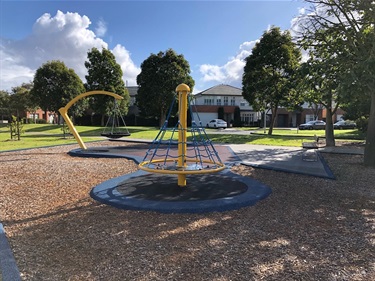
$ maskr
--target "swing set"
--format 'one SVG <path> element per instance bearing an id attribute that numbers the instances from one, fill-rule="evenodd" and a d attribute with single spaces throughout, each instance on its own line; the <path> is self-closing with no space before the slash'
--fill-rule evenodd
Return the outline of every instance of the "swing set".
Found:
<path id="1" fill-rule="evenodd" d="M 131 135 L 126 127 L 126 125 L 122 115 L 121 115 L 118 103 L 118 100 L 114 99 L 114 107 L 107 121 L 104 129 L 101 135 L 106 137 L 110 139 L 117 139 L 123 137 L 129 136 Z"/>

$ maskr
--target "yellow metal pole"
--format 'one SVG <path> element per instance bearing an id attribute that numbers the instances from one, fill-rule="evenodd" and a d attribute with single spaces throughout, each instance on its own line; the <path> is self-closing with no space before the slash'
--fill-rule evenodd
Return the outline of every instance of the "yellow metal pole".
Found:
<path id="1" fill-rule="evenodd" d="M 178 93 L 179 103 L 179 115 L 180 127 L 178 133 L 178 167 L 184 168 L 186 167 L 186 163 L 185 159 L 187 146 L 187 120 L 188 96 L 190 89 L 188 85 L 184 84 L 177 85 L 176 92 Z M 186 174 L 178 174 L 178 186 L 186 186 Z"/>
<path id="2" fill-rule="evenodd" d="M 80 99 L 81 99 L 88 96 L 101 94 L 102 95 L 108 95 L 114 97 L 114 98 L 119 100 L 123 99 L 123 97 L 114 93 L 105 91 L 97 90 L 96 91 L 92 91 L 84 93 L 81 94 L 72 99 L 66 106 L 59 109 L 59 111 L 61 115 L 64 119 L 73 135 L 78 143 L 82 149 L 86 150 L 87 148 L 75 127 L 74 126 L 67 113 L 68 113 L 68 109 L 76 102 Z"/>
<path id="3" fill-rule="evenodd" d="M 82 139 L 78 133 L 78 132 L 72 122 L 68 116 L 67 111 L 65 108 L 60 108 L 59 110 L 60 114 L 61 114 L 70 130 L 73 134 L 73 135 L 78 143 L 82 149 L 86 150 L 87 148 Z"/>

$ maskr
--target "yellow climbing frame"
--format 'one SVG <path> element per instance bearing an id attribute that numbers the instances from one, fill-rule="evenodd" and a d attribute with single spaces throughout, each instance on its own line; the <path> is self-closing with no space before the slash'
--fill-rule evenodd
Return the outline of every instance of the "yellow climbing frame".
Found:
<path id="1" fill-rule="evenodd" d="M 79 100 L 85 97 L 93 95 L 108 95 L 113 97 L 118 100 L 120 100 L 124 98 L 119 95 L 111 92 L 105 91 L 91 91 L 79 95 L 72 99 L 66 106 L 59 109 L 59 111 L 61 115 L 64 119 L 70 130 L 73 134 L 76 140 L 80 146 L 81 148 L 86 150 L 87 148 L 77 131 L 73 124 L 68 115 L 68 111 L 71 106 Z"/>

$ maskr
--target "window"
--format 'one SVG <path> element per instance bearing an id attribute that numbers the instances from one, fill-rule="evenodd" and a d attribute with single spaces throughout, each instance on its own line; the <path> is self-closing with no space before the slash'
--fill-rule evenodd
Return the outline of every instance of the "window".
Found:
<path id="1" fill-rule="evenodd" d="M 34 120 L 35 119 L 39 119 L 39 114 L 35 113 L 37 114 L 29 114 L 29 118 Z"/>
<path id="2" fill-rule="evenodd" d="M 217 98 L 216 103 L 217 101 L 217 105 L 221 105 L 221 98 Z"/>
<path id="3" fill-rule="evenodd" d="M 246 125 L 248 125 L 253 124 L 254 120 L 254 113 L 242 113 L 241 116 L 241 121 Z"/>
<path id="4" fill-rule="evenodd" d="M 224 98 L 224 105 L 228 105 L 228 98 L 226 95 Z"/>
<path id="5" fill-rule="evenodd" d="M 214 105 L 214 99 L 212 98 L 205 98 L 204 101 L 204 105 Z"/>
<path id="6" fill-rule="evenodd" d="M 306 122 L 313 121 L 315 120 L 315 116 L 312 114 L 306 114 Z"/>
<path id="7" fill-rule="evenodd" d="M 231 100 L 231 105 L 234 106 L 235 104 L 235 97 L 232 97 Z"/>

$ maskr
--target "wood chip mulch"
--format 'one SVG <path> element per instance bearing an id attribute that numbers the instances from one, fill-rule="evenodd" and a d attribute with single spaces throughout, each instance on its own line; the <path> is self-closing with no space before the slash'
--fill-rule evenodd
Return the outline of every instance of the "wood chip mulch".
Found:
<path id="1" fill-rule="evenodd" d="M 127 159 L 75 158 L 66 153 L 77 146 L 58 146 L 54 147 L 0 153 L 0 221 L 4 226 L 23 280 L 138 280 L 211 280 L 218 281 L 243 280 L 375 280 L 375 170 L 363 166 L 363 156 L 350 155 L 322 154 L 338 180 L 331 180 L 241 166 L 232 167 L 233 172 L 253 178 L 271 187 L 274 193 L 254 206 L 234 211 L 199 214 L 162 214 L 151 212 L 121 210 L 98 203 L 90 198 L 89 193 L 94 186 L 108 179 L 136 171 L 138 166 Z M 113 143 L 101 142 L 102 146 L 113 146 Z"/>

